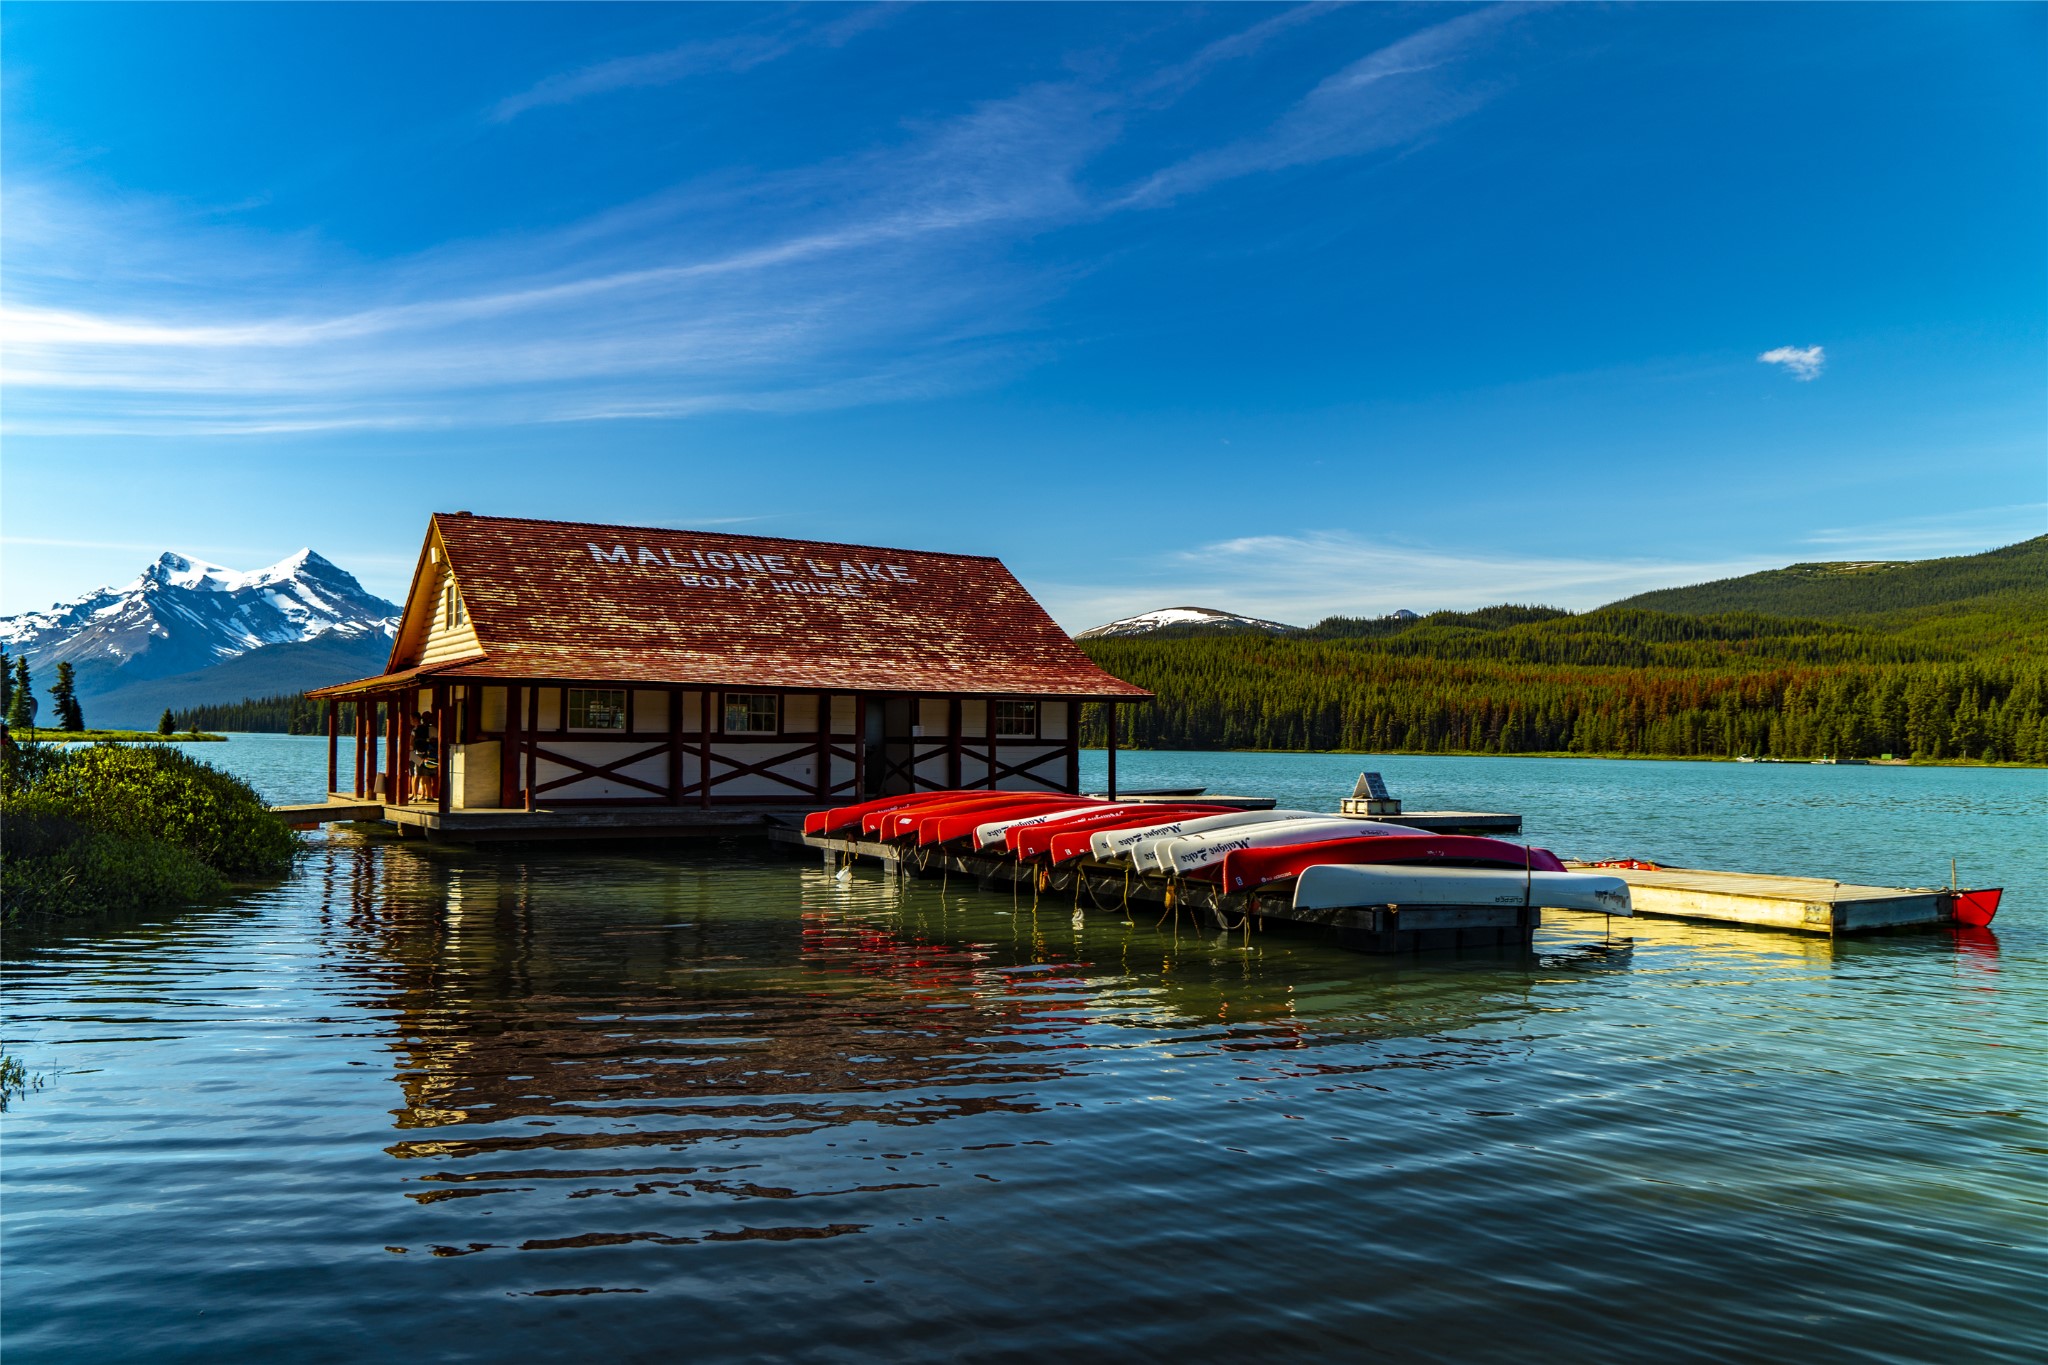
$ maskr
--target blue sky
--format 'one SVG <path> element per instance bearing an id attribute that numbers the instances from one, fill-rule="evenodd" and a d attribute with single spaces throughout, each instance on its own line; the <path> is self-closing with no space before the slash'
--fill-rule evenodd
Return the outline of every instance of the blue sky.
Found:
<path id="1" fill-rule="evenodd" d="M 32 6 L 4 11 L 5 398 L 0 459 L 0 611 L 23 611 L 129 575 L 165 547 L 247 569 L 308 544 L 395 596 L 433 509 L 686 526 L 1000 554 L 1070 629 L 1150 607 L 1194 602 L 1290 620 L 1513 600 L 1571 605 L 1798 560 L 1964 553 L 2048 531 L 2048 10 L 2040 6 L 315 6 Z"/>

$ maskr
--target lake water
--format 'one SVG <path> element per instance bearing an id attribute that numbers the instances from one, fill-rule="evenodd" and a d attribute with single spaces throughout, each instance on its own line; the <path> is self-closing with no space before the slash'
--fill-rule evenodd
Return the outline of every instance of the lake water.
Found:
<path id="1" fill-rule="evenodd" d="M 1292 931 L 1226 937 L 932 882 L 896 883 L 730 845 L 479 853 L 321 835 L 293 879 L 219 908 L 9 939 L 4 1002 L 6 1048 L 46 1078 L 4 1117 L 4 1350 L 15 1361 L 290 1359 L 1206 1360 L 1210 1359 L 2040 1361 L 2048 1344 L 2048 772 L 1311 755 L 1122 754 L 1124 785 L 1202 785 L 1326 809 L 1371 765 L 1414 807 L 1521 811 L 1531 840 L 1557 851 L 1902 883 L 2001 882 L 2010 889 L 1994 935 L 1927 933 L 1844 941 L 1670 922 L 1553 917 L 1532 956 L 1366 958 Z M 250 735 L 192 751 L 247 775 L 277 800 L 318 797 L 325 742 Z"/>

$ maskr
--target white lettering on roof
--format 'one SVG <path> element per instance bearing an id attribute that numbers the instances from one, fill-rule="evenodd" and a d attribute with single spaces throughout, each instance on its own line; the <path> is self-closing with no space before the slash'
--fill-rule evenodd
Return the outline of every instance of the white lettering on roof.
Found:
<path id="1" fill-rule="evenodd" d="M 802 567 L 792 567 L 789 556 L 691 547 L 679 550 L 641 545 L 630 549 L 622 543 L 609 550 L 592 541 L 587 547 L 595 563 L 635 569 L 653 568 L 665 572 L 676 571 L 683 587 L 697 589 L 793 592 L 797 594 L 854 598 L 867 596 L 857 584 L 867 582 L 916 585 L 919 581 L 904 565 L 842 559 L 836 564 L 805 558 L 796 561 Z"/>

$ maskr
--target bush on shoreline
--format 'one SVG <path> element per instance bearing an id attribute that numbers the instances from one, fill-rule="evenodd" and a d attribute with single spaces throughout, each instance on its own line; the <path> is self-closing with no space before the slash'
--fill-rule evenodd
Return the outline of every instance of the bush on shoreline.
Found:
<path id="1" fill-rule="evenodd" d="M 290 868 L 298 840 L 246 783 L 167 746 L 96 745 L 83 749 L 12 743 L 0 763 L 0 911 L 9 922 L 27 915 L 60 915 L 170 907 L 223 895 L 233 878 L 279 876 Z"/>

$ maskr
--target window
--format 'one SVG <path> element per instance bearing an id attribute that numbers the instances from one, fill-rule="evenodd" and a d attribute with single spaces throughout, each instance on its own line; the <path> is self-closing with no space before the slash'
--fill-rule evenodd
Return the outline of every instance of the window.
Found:
<path id="1" fill-rule="evenodd" d="M 1037 705 L 1035 701 L 999 701 L 993 703 L 994 735 L 998 737 L 1013 737 L 1034 738 L 1038 733 Z"/>
<path id="2" fill-rule="evenodd" d="M 778 698 L 776 694 L 762 693 L 726 693 L 724 699 L 724 729 L 727 734 L 774 733 L 778 731 Z"/>
<path id="3" fill-rule="evenodd" d="M 624 730 L 626 723 L 625 691 L 620 690 L 579 689 L 568 689 L 568 729 L 597 729 Z"/>
<path id="4" fill-rule="evenodd" d="M 444 586 L 443 623 L 445 628 L 452 628 L 466 624 L 466 612 L 457 589 L 452 581 Z"/>

